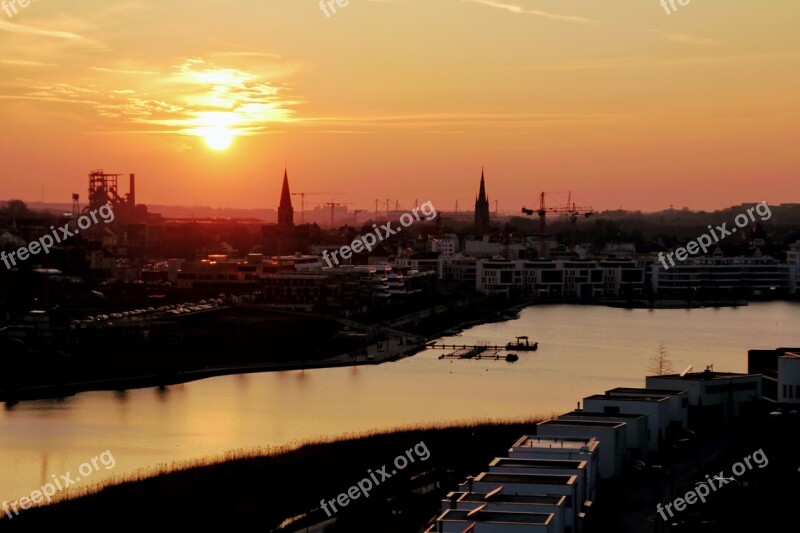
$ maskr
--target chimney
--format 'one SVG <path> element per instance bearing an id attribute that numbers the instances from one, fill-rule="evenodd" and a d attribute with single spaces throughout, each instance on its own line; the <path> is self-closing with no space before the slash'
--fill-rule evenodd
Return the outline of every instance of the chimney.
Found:
<path id="1" fill-rule="evenodd" d="M 136 205 L 135 194 L 135 174 L 131 173 L 129 176 L 129 202 L 131 207 L 134 207 Z"/>

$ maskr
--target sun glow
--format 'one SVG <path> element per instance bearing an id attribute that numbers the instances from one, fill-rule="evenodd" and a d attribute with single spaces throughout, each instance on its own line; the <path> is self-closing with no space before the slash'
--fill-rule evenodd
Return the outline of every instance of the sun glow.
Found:
<path id="1" fill-rule="evenodd" d="M 203 131 L 203 136 L 207 145 L 212 149 L 216 151 L 220 151 L 228 148 L 232 143 L 234 134 L 231 130 L 224 126 L 213 126 Z"/>
<path id="2" fill-rule="evenodd" d="M 224 150 L 230 147 L 237 133 L 237 126 L 240 120 L 236 113 L 226 112 L 200 112 L 196 121 L 199 127 L 195 129 L 192 133 L 204 139 L 209 148 L 216 151 Z"/>

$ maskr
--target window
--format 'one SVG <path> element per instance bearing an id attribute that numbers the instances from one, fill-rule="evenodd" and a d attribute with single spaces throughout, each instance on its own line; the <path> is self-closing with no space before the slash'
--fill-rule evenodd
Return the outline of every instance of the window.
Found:
<path id="1" fill-rule="evenodd" d="M 607 414 L 611 414 L 613 415 L 620 414 L 620 407 L 618 406 L 605 406 L 604 409 L 604 413 Z"/>

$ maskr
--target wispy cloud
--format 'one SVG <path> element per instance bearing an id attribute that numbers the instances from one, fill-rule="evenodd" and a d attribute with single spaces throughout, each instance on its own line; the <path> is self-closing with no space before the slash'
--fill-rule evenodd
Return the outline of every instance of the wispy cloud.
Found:
<path id="1" fill-rule="evenodd" d="M 456 112 L 452 113 L 421 113 L 386 115 L 307 117 L 292 119 L 294 123 L 307 126 L 334 125 L 348 127 L 392 128 L 396 129 L 413 128 L 426 128 L 430 131 L 443 131 L 442 127 L 459 128 L 471 127 L 480 128 L 500 127 L 505 128 L 527 128 L 561 123 L 568 124 L 595 122 L 605 122 L 625 118 L 626 114 L 612 113 L 557 113 L 525 112 L 501 113 L 493 112 L 477 113 Z"/>
<path id="2" fill-rule="evenodd" d="M 18 67 L 53 67 L 57 65 L 53 63 L 46 63 L 37 61 L 33 61 L 16 59 L 6 59 L 0 58 L 0 65 L 6 65 Z"/>
<path id="3" fill-rule="evenodd" d="M 270 84 L 259 72 L 222 67 L 201 58 L 188 59 L 165 72 L 147 70 L 104 67 L 87 67 L 91 70 L 112 75 L 101 85 L 80 85 L 60 83 L 42 83 L 29 87 L 22 94 L 1 96 L 6 99 L 67 103 L 86 106 L 102 117 L 116 120 L 109 129 L 114 130 L 139 125 L 143 130 L 178 135 L 202 136 L 212 128 L 221 128 L 237 136 L 259 133 L 278 123 L 292 121 L 292 106 L 301 102 L 284 97 L 282 88 Z M 124 79 L 125 85 L 120 86 L 119 79 Z"/>
<path id="4" fill-rule="evenodd" d="M 778 59 L 795 58 L 800 57 L 800 51 L 793 51 L 789 52 L 773 52 L 746 54 L 687 57 L 671 59 L 664 59 L 659 62 L 662 64 L 676 66 L 685 66 L 704 65 L 756 61 L 760 62 L 770 60 Z"/>
<path id="5" fill-rule="evenodd" d="M 16 34 L 57 39 L 79 43 L 92 45 L 98 47 L 105 47 L 101 43 L 72 32 L 41 28 L 10 22 L 0 19 L 0 31 Z"/>
<path id="6" fill-rule="evenodd" d="M 723 45 L 723 43 L 717 40 L 708 38 L 694 36 L 685 34 L 682 34 L 663 32 L 662 37 L 667 40 L 684 44 L 713 47 L 718 47 Z"/>
<path id="7" fill-rule="evenodd" d="M 503 10 L 517 14 L 533 15 L 534 16 L 568 22 L 586 24 L 591 24 L 599 22 L 585 17 L 557 14 L 539 10 L 531 10 L 515 4 L 511 4 L 503 3 L 491 0 L 460 0 L 463 2 L 472 3 Z"/>
<path id="8" fill-rule="evenodd" d="M 155 71 L 136 70 L 115 68 L 99 67 L 88 67 L 89 69 L 97 72 L 106 73 L 116 74 L 131 75 L 158 75 L 159 73 Z"/>
<path id="9" fill-rule="evenodd" d="M 597 70 L 622 68 L 640 65 L 645 61 L 643 59 L 632 57 L 623 57 L 621 58 L 605 58 L 594 60 L 575 62 L 537 65 L 527 65 L 516 67 L 512 67 L 511 70 L 520 71 L 566 71 Z"/>

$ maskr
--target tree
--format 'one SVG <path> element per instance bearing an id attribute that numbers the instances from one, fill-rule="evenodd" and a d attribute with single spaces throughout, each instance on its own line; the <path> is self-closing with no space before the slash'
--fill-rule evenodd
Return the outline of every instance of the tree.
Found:
<path id="1" fill-rule="evenodd" d="M 22 200 L 12 200 L 14 199 L 8 201 L 5 207 L 0 209 L 0 217 L 10 220 L 14 220 L 18 218 L 28 217 L 34 214 L 27 208 L 27 206 Z"/>
<path id="2" fill-rule="evenodd" d="M 672 362 L 668 356 L 664 342 L 661 341 L 657 353 L 651 358 L 648 370 L 651 374 L 660 376 L 673 373 L 673 369 Z"/>

